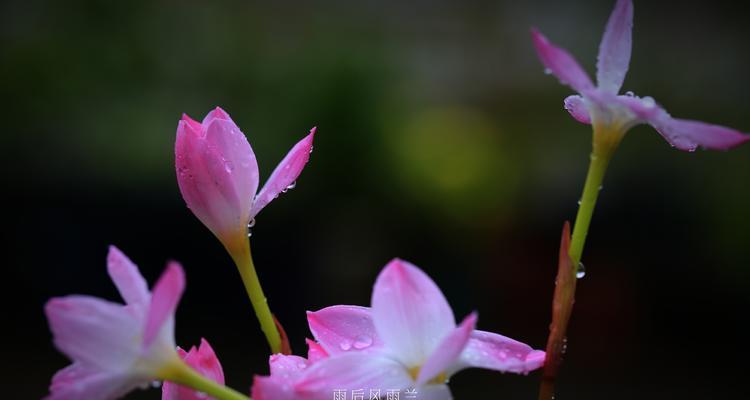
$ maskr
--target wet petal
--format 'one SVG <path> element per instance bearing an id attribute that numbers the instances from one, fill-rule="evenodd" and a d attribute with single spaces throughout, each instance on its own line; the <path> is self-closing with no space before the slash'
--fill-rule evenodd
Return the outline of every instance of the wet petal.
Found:
<path id="1" fill-rule="evenodd" d="M 573 118 L 582 123 L 587 124 L 591 124 L 591 118 L 583 97 L 578 95 L 572 95 L 567 97 L 564 101 L 564 106 L 566 110 L 570 113 Z"/>
<path id="2" fill-rule="evenodd" d="M 417 379 L 417 384 L 420 385 L 424 384 L 448 369 L 458 358 L 461 354 L 466 346 L 471 334 L 474 330 L 477 319 L 476 313 L 472 313 L 464 319 L 464 321 L 445 338 L 440 343 L 420 369 Z"/>
<path id="3" fill-rule="evenodd" d="M 631 0 L 618 0 L 608 22 L 600 45 L 597 63 L 597 81 L 600 89 L 610 93 L 616 93 L 620 90 L 628 69 L 631 56 L 632 42 L 633 5 Z"/>
<path id="4" fill-rule="evenodd" d="M 539 57 L 547 70 L 553 74 L 564 84 L 568 85 L 580 93 L 595 88 L 589 77 L 574 58 L 567 51 L 552 44 L 545 36 L 533 28 L 532 33 L 533 40 Z"/>
<path id="5" fill-rule="evenodd" d="M 342 305 L 325 308 L 315 312 L 308 312 L 307 316 L 310 329 L 318 343 L 324 348 L 327 354 L 333 355 L 350 351 L 368 351 L 380 349 L 383 345 L 375 330 L 370 309 L 365 307 Z"/>
<path id="6" fill-rule="evenodd" d="M 394 259 L 381 272 L 376 281 L 372 296 L 372 314 L 376 331 L 385 345 L 387 351 L 409 367 L 421 365 L 437 346 L 440 341 L 455 328 L 455 320 L 452 310 L 440 289 L 424 272 L 415 266 L 399 259 Z"/>
<path id="7" fill-rule="evenodd" d="M 255 217 L 264 207 L 283 192 L 289 189 L 295 182 L 301 173 L 304 167 L 309 160 L 316 128 L 313 128 L 308 135 L 295 145 L 275 169 L 255 199 L 252 208 L 250 215 L 251 219 Z"/>
<path id="8" fill-rule="evenodd" d="M 541 367 L 544 362 L 544 351 L 535 350 L 525 344 L 498 334 L 477 330 L 472 333 L 467 345 L 460 357 L 459 361 L 450 373 L 454 373 L 464 368 L 473 367 L 489 369 L 505 372 L 526 373 Z"/>
<path id="9" fill-rule="evenodd" d="M 364 389 L 366 394 L 371 389 L 375 390 L 380 389 L 384 394 L 387 389 L 405 389 L 413 386 L 413 382 L 404 366 L 393 359 L 375 354 L 360 353 L 343 354 L 325 359 L 309 367 L 309 369 L 299 381 L 295 383 L 294 387 L 297 392 L 306 395 L 324 394 L 330 397 L 335 389 L 353 390 Z"/>
<path id="10" fill-rule="evenodd" d="M 698 121 L 687 120 L 671 118 L 661 118 L 661 119 L 649 121 L 652 126 L 672 145 L 680 150 L 693 151 L 699 147 L 714 150 L 728 150 L 744 143 L 750 141 L 750 135 L 744 134 L 739 131 L 726 127 Z"/>

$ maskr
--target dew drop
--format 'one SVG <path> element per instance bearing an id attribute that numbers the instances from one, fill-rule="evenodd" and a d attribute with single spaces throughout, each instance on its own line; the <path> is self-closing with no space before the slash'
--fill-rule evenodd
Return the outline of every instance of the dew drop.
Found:
<path id="1" fill-rule="evenodd" d="M 579 262 L 576 271 L 576 278 L 579 279 L 583 278 L 585 276 L 586 272 L 584 264 L 581 262 Z"/>
<path id="2" fill-rule="evenodd" d="M 578 200 L 577 203 L 579 206 L 583 203 L 582 202 L 581 200 Z"/>
<path id="3" fill-rule="evenodd" d="M 297 184 L 296 181 L 294 181 L 286 187 L 286 190 L 291 190 L 295 188 Z"/>
<path id="4" fill-rule="evenodd" d="M 545 68 L 544 71 L 544 73 L 548 75 L 552 74 L 552 70 L 548 68 Z"/>
<path id="5" fill-rule="evenodd" d="M 224 162 L 224 166 L 227 173 L 232 173 L 234 169 L 234 165 L 230 160 L 229 162 L 228 160 Z"/>
<path id="6" fill-rule="evenodd" d="M 160 388 L 162 386 L 162 382 L 157 380 L 155 380 L 151 382 L 150 386 L 153 388 Z"/>
<path id="7" fill-rule="evenodd" d="M 344 341 L 339 344 L 340 349 L 344 351 L 348 351 L 350 350 L 352 346 L 351 342 L 347 341 Z"/>
<path id="8" fill-rule="evenodd" d="M 254 218 L 250 220 L 247 226 L 249 228 L 251 228 L 255 226 L 256 222 Z"/>
<path id="9" fill-rule="evenodd" d="M 624 94 L 629 97 L 633 97 L 635 96 L 634 92 L 630 91 L 628 91 Z"/>
<path id="10" fill-rule="evenodd" d="M 368 335 L 363 334 L 358 336 L 357 336 L 353 344 L 353 348 L 360 350 L 364 349 L 372 345 L 373 341 L 372 337 Z"/>

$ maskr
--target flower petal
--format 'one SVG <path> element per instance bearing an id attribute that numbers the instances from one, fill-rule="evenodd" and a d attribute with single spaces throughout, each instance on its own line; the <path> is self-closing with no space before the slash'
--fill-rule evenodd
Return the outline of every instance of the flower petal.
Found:
<path id="1" fill-rule="evenodd" d="M 124 306 L 89 296 L 75 295 L 48 300 L 45 309 L 56 347 L 70 358 L 87 368 L 114 371 L 120 371 L 128 368 L 140 353 L 139 338 L 143 323 L 135 318 Z"/>
<path id="2" fill-rule="evenodd" d="M 83 367 L 79 364 L 75 363 L 55 373 L 50 386 L 50 393 L 44 400 L 78 400 L 82 399 L 93 400 L 99 400 L 120 398 L 141 383 L 137 378 L 127 373 L 96 370 Z"/>
<path id="3" fill-rule="evenodd" d="M 532 35 L 535 47 L 539 57 L 548 71 L 552 73 L 560 79 L 561 83 L 568 85 L 580 93 L 595 88 L 586 72 L 584 71 L 572 55 L 565 50 L 554 45 L 542 34 L 537 29 L 532 29 Z"/>
<path id="4" fill-rule="evenodd" d="M 310 339 L 305 339 L 308 346 L 308 359 L 310 363 L 315 363 L 322 359 L 329 357 L 329 355 L 322 346 L 318 343 Z"/>
<path id="5" fill-rule="evenodd" d="M 354 353 L 348 353 L 325 359 L 311 366 L 301 379 L 293 385 L 296 392 L 307 396 L 311 395 L 324 394 L 330 397 L 335 389 L 350 390 L 364 389 L 365 394 L 371 389 L 376 390 L 380 388 L 384 394 L 387 389 L 405 389 L 413 386 L 413 382 L 407 370 L 399 362 L 388 357 L 380 356 L 376 354 Z"/>
<path id="6" fill-rule="evenodd" d="M 275 169 L 263 187 L 255 198 L 250 215 L 250 219 L 254 218 L 264 207 L 283 192 L 291 188 L 301 173 L 304 167 L 309 160 L 316 128 L 313 128 L 308 135 L 295 145 Z"/>
<path id="7" fill-rule="evenodd" d="M 454 373 L 461 369 L 469 367 L 475 367 L 495 370 L 503 372 L 526 373 L 541 367 L 544 362 L 544 351 L 535 350 L 525 344 L 498 334 L 483 331 L 475 330 L 471 335 L 467 345 L 460 357 L 459 361 L 450 373 Z"/>
<path id="8" fill-rule="evenodd" d="M 382 270 L 375 283 L 372 296 L 372 314 L 376 332 L 384 343 L 387 351 L 407 366 L 411 368 L 422 364 L 433 351 L 441 340 L 455 328 L 455 320 L 452 310 L 440 289 L 424 272 L 415 266 L 399 259 L 394 259 Z"/>
<path id="9" fill-rule="evenodd" d="M 191 367 L 197 371 L 202 375 L 220 384 L 224 384 L 224 376 L 222 367 L 215 353 L 208 342 L 202 338 L 199 349 L 194 346 L 187 353 L 179 349 L 178 352 L 183 360 Z M 201 400 L 206 399 L 205 395 L 201 394 L 193 389 L 170 382 L 164 382 L 162 389 L 162 400 Z"/>
<path id="10" fill-rule="evenodd" d="M 652 126 L 673 146 L 681 150 L 693 151 L 700 147 L 713 150 L 728 150 L 746 142 L 750 141 L 750 135 L 744 134 L 731 128 L 698 121 L 670 118 L 672 117 L 649 121 Z"/>
<path id="11" fill-rule="evenodd" d="M 582 123 L 587 124 L 591 124 L 591 118 L 583 97 L 578 95 L 572 95 L 567 97 L 564 101 L 564 106 L 566 110 L 570 113 L 573 118 Z"/>
<path id="12" fill-rule="evenodd" d="M 185 287 L 185 279 L 184 272 L 179 263 L 174 262 L 170 262 L 165 271 L 159 279 L 154 287 L 143 336 L 143 346 L 148 347 L 162 330 L 168 320 L 173 320 L 175 311 Z M 167 336 L 173 342 L 173 333 L 169 332 Z"/>
<path id="13" fill-rule="evenodd" d="M 310 399 L 317 398 L 313 395 L 301 397 L 294 389 L 292 384 L 302 377 L 311 363 L 307 360 L 301 357 L 290 355 L 275 354 L 269 357 L 269 363 L 271 372 L 271 376 L 255 376 L 251 394 L 253 399 L 258 400 L 283 400 Z M 323 399 L 319 393 L 318 398 Z M 328 396 L 324 398 L 328 400 Z"/>
<path id="14" fill-rule="evenodd" d="M 464 319 L 464 321 L 447 336 L 442 340 L 440 344 L 430 356 L 420 369 L 417 379 L 417 385 L 422 385 L 429 381 L 443 372 L 456 361 L 463 351 L 475 327 L 477 319 L 476 313 L 472 313 Z"/>
<path id="15" fill-rule="evenodd" d="M 598 87 L 604 91 L 615 94 L 620 90 L 626 75 L 631 57 L 632 38 L 633 5 L 631 0 L 618 0 L 608 22 L 600 45 L 597 63 L 597 77 Z"/>
<path id="16" fill-rule="evenodd" d="M 323 348 L 327 354 L 333 355 L 351 351 L 367 351 L 380 349 L 383 345 L 375 330 L 370 309 L 365 307 L 342 305 L 325 308 L 315 312 L 308 312 L 307 317 L 310 329 L 317 341 Z"/>
<path id="17" fill-rule="evenodd" d="M 142 305 L 148 304 L 150 300 L 150 295 L 147 284 L 136 265 L 115 246 L 110 246 L 107 258 L 107 266 L 109 275 L 123 298 L 127 304 L 133 305 L 137 304 Z"/>

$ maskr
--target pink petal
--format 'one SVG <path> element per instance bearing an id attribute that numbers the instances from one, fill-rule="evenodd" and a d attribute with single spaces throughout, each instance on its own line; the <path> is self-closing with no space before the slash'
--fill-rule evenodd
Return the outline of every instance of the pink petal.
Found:
<path id="1" fill-rule="evenodd" d="M 121 295 L 127 304 L 137 304 L 146 305 L 150 300 L 150 295 L 146 281 L 140 273 L 136 265 L 119 250 L 114 246 L 110 246 L 107 261 L 108 272 L 111 278 L 117 287 Z"/>
<path id="2" fill-rule="evenodd" d="M 525 344 L 498 334 L 477 330 L 472 333 L 467 345 L 463 351 L 457 364 L 452 373 L 467 367 L 475 367 L 495 370 L 503 372 L 526 373 L 541 367 L 544 362 L 544 351 L 535 350 Z"/>
<path id="3" fill-rule="evenodd" d="M 192 347 L 190 351 L 186 353 L 181 349 L 178 350 L 181 358 L 191 367 L 197 371 L 202 375 L 219 383 L 224 385 L 224 374 L 220 363 L 209 343 L 205 339 L 201 339 L 201 343 L 199 348 Z M 206 397 L 193 389 L 181 386 L 171 382 L 164 382 L 162 389 L 162 400 L 199 400 L 206 399 Z"/>
<path id="4" fill-rule="evenodd" d="M 214 119 L 219 119 L 232 121 L 231 117 L 221 107 L 217 107 L 212 110 L 206 115 L 200 125 L 208 126 Z"/>
<path id="5" fill-rule="evenodd" d="M 417 379 L 417 385 L 423 385 L 444 371 L 456 361 L 466 346 L 476 324 L 477 318 L 476 313 L 472 313 L 464 319 L 464 321 L 447 336 L 442 340 L 440 344 L 430 356 L 420 369 Z"/>
<path id="6" fill-rule="evenodd" d="M 309 339 L 305 339 L 308 346 L 308 359 L 310 363 L 315 363 L 322 359 L 329 357 L 329 355 L 322 346 L 318 343 Z"/>
<path id="7" fill-rule="evenodd" d="M 73 360 L 91 369 L 118 371 L 128 368 L 140 354 L 139 339 L 142 327 L 142 321 L 138 320 L 122 305 L 87 296 L 68 296 L 49 300 L 45 306 L 45 311 L 57 348 Z"/>
<path id="8" fill-rule="evenodd" d="M 165 271 L 154 286 L 143 337 L 143 346 L 147 348 L 160 333 L 168 320 L 173 320 L 175 311 L 185 287 L 185 279 L 184 272 L 179 263 L 174 262 L 170 262 Z M 168 339 L 173 340 L 172 332 L 169 332 Z"/>
<path id="9" fill-rule="evenodd" d="M 567 51 L 552 44 L 545 36 L 535 29 L 532 29 L 532 37 L 539 57 L 546 68 L 552 73 L 560 79 L 561 83 L 571 86 L 572 88 L 581 93 L 590 89 L 595 88 L 589 77 L 574 58 Z"/>
<path id="10" fill-rule="evenodd" d="M 572 95 L 567 97 L 564 101 L 564 106 L 566 110 L 570 113 L 573 118 L 582 123 L 587 124 L 591 124 L 591 118 L 588 109 L 582 96 L 576 95 Z"/>
<path id="11" fill-rule="evenodd" d="M 403 365 L 389 357 L 379 356 L 375 354 L 358 353 L 343 354 L 325 359 L 311 366 L 301 379 L 294 384 L 294 391 L 305 396 L 312 396 L 325 394 L 329 399 L 335 389 L 357 390 L 362 388 L 366 394 L 371 389 L 381 389 L 384 394 L 387 389 L 405 389 L 415 385 Z"/>
<path id="12" fill-rule="evenodd" d="M 325 308 L 315 312 L 308 312 L 307 317 L 311 332 L 317 341 L 323 348 L 327 354 L 333 355 L 351 351 L 365 351 L 376 350 L 382 348 L 382 343 L 375 330 L 370 310 L 365 307 L 340 305 Z"/>
<path id="13" fill-rule="evenodd" d="M 304 167 L 309 160 L 316 128 L 313 128 L 308 135 L 295 145 L 275 169 L 255 199 L 252 208 L 250 215 L 251 219 L 255 217 L 264 207 L 283 192 L 292 187 L 294 183 L 301 173 Z"/>
<path id="14" fill-rule="evenodd" d="M 55 373 L 50 386 L 50 394 L 44 399 L 49 400 L 76 400 L 85 399 L 90 400 L 119 398 L 140 384 L 134 377 L 126 373 L 103 371 L 83 367 L 79 364 L 75 363 Z"/>
<path id="15" fill-rule="evenodd" d="M 750 140 L 750 136 L 728 127 L 710 124 L 704 122 L 672 118 L 669 114 L 650 97 L 617 96 L 617 102 L 626 107 L 636 116 L 639 121 L 647 122 L 657 130 L 672 146 L 685 151 L 694 151 L 699 147 L 715 150 L 728 150 Z"/>
<path id="16" fill-rule="evenodd" d="M 437 346 L 440 341 L 455 328 L 455 320 L 452 310 L 440 289 L 424 272 L 415 266 L 399 259 L 394 259 L 380 273 L 375 283 L 372 298 L 372 316 L 376 331 L 383 342 L 387 350 L 409 367 L 421 365 Z"/>
<path id="17" fill-rule="evenodd" d="M 597 81 L 600 89 L 610 93 L 616 94 L 621 88 L 629 66 L 632 46 L 632 33 L 633 5 L 631 0 L 618 0 L 608 22 L 600 45 L 597 64 Z"/>
<path id="18" fill-rule="evenodd" d="M 681 150 L 693 151 L 700 147 L 713 150 L 728 150 L 746 142 L 750 141 L 750 136 L 728 127 L 709 124 L 704 122 L 671 118 L 663 118 L 649 123 L 673 146 Z"/>
<path id="19" fill-rule="evenodd" d="M 254 154 L 244 135 L 230 119 L 211 117 L 206 119 L 210 124 L 202 126 L 185 115 L 178 125 L 175 147 L 175 162 L 179 187 L 185 201 L 194 214 L 222 241 L 226 241 L 230 235 L 244 234 L 249 217 L 250 209 L 258 184 L 258 170 Z"/>
<path id="20" fill-rule="evenodd" d="M 251 395 L 254 400 L 281 400 L 312 399 L 312 396 L 302 397 L 293 389 L 293 384 L 296 380 L 300 379 L 310 364 L 310 362 L 302 357 L 278 354 L 275 354 L 269 357 L 269 363 L 271 372 L 271 376 L 255 376 Z"/>

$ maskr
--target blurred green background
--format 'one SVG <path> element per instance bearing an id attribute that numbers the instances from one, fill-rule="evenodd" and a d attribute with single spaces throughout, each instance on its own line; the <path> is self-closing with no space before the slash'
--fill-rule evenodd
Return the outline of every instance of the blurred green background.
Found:
<path id="1" fill-rule="evenodd" d="M 548 328 L 560 230 L 565 219 L 573 219 L 588 160 L 590 129 L 568 117 L 561 103 L 571 91 L 543 73 L 528 36 L 532 24 L 572 52 L 592 75 L 599 40 L 614 1 L 328 1 L 255 3 L 243 1 L 24 1 L 0 3 L 0 97 L 3 111 L 2 162 L 5 211 L 4 293 L 13 299 L 5 304 L 3 398 L 41 398 L 53 373 L 68 361 L 53 348 L 41 307 L 49 297 L 79 292 L 117 299 L 104 267 L 108 243 L 117 245 L 137 262 L 152 283 L 170 258 L 185 264 L 189 285 L 178 312 L 177 341 L 186 348 L 206 336 L 222 360 L 229 385 L 247 393 L 254 374 L 267 374 L 266 347 L 229 256 L 183 204 L 175 180 L 173 148 L 176 124 L 183 111 L 200 120 L 213 106 L 223 106 L 249 137 L 265 178 L 289 148 L 313 126 L 318 126 L 315 151 L 296 188 L 263 211 L 253 231 L 254 254 L 271 306 L 288 330 L 294 349 L 301 353 L 308 333 L 304 311 L 335 304 L 368 304 L 373 279 L 386 262 L 397 255 L 422 267 L 438 282 L 460 318 L 477 309 L 480 329 L 497 331 L 543 349 Z M 683 153 L 670 148 L 651 127 L 640 126 L 628 133 L 607 175 L 584 258 L 588 273 L 580 282 L 558 398 L 577 399 L 741 398 L 745 392 L 746 326 L 750 299 L 750 145 L 728 152 Z M 675 116 L 720 123 L 750 132 L 750 53 L 746 6 L 733 0 L 707 2 L 635 1 L 634 55 L 624 89 L 653 96 Z M 455 398 L 535 399 L 540 373 L 524 377 L 476 370 L 455 375 L 451 383 Z M 159 399 L 157 390 L 131 393 L 131 399 Z"/>

